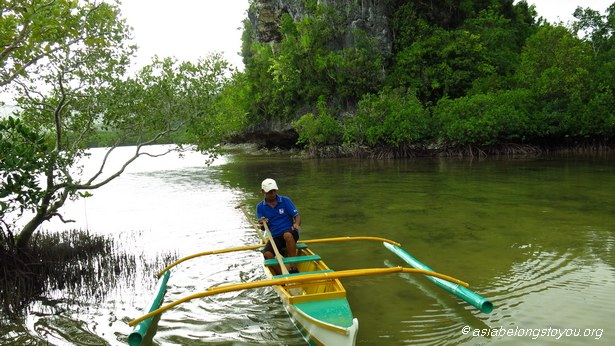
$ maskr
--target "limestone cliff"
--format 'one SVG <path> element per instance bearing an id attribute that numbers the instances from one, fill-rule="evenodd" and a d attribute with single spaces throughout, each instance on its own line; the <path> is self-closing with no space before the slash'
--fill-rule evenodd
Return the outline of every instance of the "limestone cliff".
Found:
<path id="1" fill-rule="evenodd" d="M 384 57 L 389 56 L 392 50 L 392 36 L 390 28 L 390 12 L 394 5 L 395 0 L 318 0 L 318 4 L 322 4 L 330 6 L 344 16 L 347 28 L 345 36 L 332 49 L 352 48 L 355 41 L 354 37 L 355 29 L 360 29 L 375 39 Z M 286 14 L 290 15 L 295 21 L 299 21 L 309 14 L 305 6 L 306 0 L 253 0 L 248 13 L 248 17 L 253 35 L 252 39 L 262 43 L 269 43 L 274 44 L 280 42 L 282 38 L 279 30 L 282 16 Z M 253 125 L 236 140 L 243 141 L 255 142 L 268 147 L 280 147 L 287 148 L 295 144 L 297 137 L 296 133 L 289 123 L 285 123 L 278 121 L 268 121 Z"/>
<path id="2" fill-rule="evenodd" d="M 351 48 L 354 41 L 352 29 L 360 28 L 380 43 L 380 48 L 385 56 L 390 54 L 392 43 L 390 27 L 390 10 L 394 1 L 390 0 L 319 0 L 318 3 L 328 5 L 345 15 L 347 22 L 347 36 L 344 41 L 344 46 L 339 48 Z M 307 15 L 303 0 L 254 0 L 248 14 L 257 41 L 270 43 L 279 42 L 281 38 L 279 30 L 281 16 L 287 12 L 297 22 Z"/>

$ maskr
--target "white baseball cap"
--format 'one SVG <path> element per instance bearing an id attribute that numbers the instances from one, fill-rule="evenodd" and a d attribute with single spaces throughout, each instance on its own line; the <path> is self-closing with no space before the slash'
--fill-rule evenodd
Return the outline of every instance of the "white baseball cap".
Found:
<path id="1" fill-rule="evenodd" d="M 272 190 L 278 190 L 277 184 L 276 184 L 275 180 L 271 179 L 271 178 L 264 179 L 261 185 L 263 191 L 268 192 Z"/>

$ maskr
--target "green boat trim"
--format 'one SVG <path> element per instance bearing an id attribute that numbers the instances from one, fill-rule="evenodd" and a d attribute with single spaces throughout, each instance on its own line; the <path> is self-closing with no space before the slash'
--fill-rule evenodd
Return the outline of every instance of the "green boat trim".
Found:
<path id="1" fill-rule="evenodd" d="M 455 283 L 440 279 L 436 277 L 425 275 L 426 278 L 433 282 L 438 286 L 462 299 L 482 312 L 487 314 L 493 311 L 494 307 L 490 301 L 465 287 Z M 429 271 L 435 271 L 416 259 L 407 252 L 398 246 L 387 243 L 383 243 L 385 247 L 397 255 L 412 267 L 418 269 Z"/>
<path id="2" fill-rule="evenodd" d="M 156 286 L 153 292 L 156 292 L 154 297 L 149 305 L 148 304 L 149 308 L 148 312 L 152 312 L 159 308 L 163 300 L 166 293 L 166 288 L 171 272 L 167 271 L 158 281 Z M 147 333 L 149 328 L 153 320 L 153 316 L 142 321 L 136 325 L 131 333 L 128 338 L 128 344 L 131 346 L 139 346 Z"/>
<path id="3" fill-rule="evenodd" d="M 305 316 L 317 320 L 326 324 L 344 328 L 350 328 L 353 324 L 353 320 L 354 318 L 349 304 L 347 298 L 339 298 L 337 299 L 332 299 L 292 304 L 294 305 L 292 306 Z"/>

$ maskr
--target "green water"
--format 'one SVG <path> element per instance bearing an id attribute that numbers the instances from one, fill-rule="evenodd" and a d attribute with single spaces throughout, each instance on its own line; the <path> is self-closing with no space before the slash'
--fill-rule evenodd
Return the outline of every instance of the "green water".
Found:
<path id="1" fill-rule="evenodd" d="M 259 241 L 241 211 L 234 208 L 240 201 L 253 205 L 260 200 L 260 182 L 268 176 L 277 180 L 280 194 L 291 196 L 303 216 L 302 239 L 347 236 L 378 236 L 398 241 L 409 253 L 437 271 L 470 283 L 471 289 L 493 302 L 495 310 L 485 315 L 421 277 L 407 274 L 343 279 L 352 309 L 359 322 L 358 345 L 506 345 L 545 344 L 550 345 L 615 344 L 615 255 L 615 156 L 489 160 L 422 159 L 397 161 L 377 161 L 346 159 L 322 160 L 302 160 L 283 155 L 232 154 L 207 167 L 200 158 L 148 160 L 87 200 L 67 206 L 68 217 L 78 221 L 75 227 L 85 227 L 121 240 L 134 254 L 170 251 L 185 255 L 203 251 L 252 244 Z M 190 301 L 164 313 L 147 345 L 305 344 L 272 289 L 265 288 Z M 56 291 L 53 303 L 44 300 L 35 305 L 23 323 L 0 329 L 0 344 L 103 345 L 123 345 L 131 331 L 126 322 L 141 315 L 155 281 L 150 278 L 135 278 L 110 291 L 102 301 L 72 304 Z M 261 254 L 247 251 L 197 259 L 180 264 L 171 274 L 165 304 L 215 285 L 264 279 Z M 335 270 L 405 265 L 378 242 L 315 244 L 311 247 Z"/>
<path id="2" fill-rule="evenodd" d="M 413 343 L 460 344 L 495 343 L 522 344 L 529 342 L 578 344 L 590 341 L 607 343 L 615 341 L 615 330 L 611 326 L 615 313 L 615 259 L 613 252 L 615 241 L 615 163 L 611 158 L 586 158 L 469 161 L 465 160 L 424 160 L 392 161 L 251 159 L 237 161 L 225 167 L 224 175 L 229 175 L 246 191 L 256 191 L 260 180 L 269 176 L 278 180 L 279 193 L 291 196 L 300 210 L 304 225 L 301 236 L 306 239 L 336 236 L 374 235 L 396 240 L 413 255 L 434 269 L 469 282 L 473 290 L 494 302 L 495 311 L 488 315 L 480 313 L 421 278 L 405 276 L 352 279 L 345 281 L 353 311 L 360 321 L 359 341 L 366 344 L 387 343 L 394 344 Z M 404 264 L 379 244 L 369 243 L 338 244 L 312 246 L 336 270 Z M 476 337 L 471 334 L 495 333 L 513 333 L 513 336 Z M 573 336 L 575 328 L 593 336 Z M 463 326 L 469 326 L 471 333 L 463 334 Z"/>

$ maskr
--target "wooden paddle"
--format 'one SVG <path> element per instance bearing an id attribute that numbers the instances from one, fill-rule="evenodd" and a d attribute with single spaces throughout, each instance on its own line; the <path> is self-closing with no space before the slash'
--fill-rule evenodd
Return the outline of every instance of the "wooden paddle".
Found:
<path id="1" fill-rule="evenodd" d="M 273 251 L 274 249 L 275 256 L 282 272 L 282 274 L 289 274 L 288 270 L 283 262 L 283 258 L 279 251 L 272 235 L 269 230 L 266 220 L 262 220 L 263 224 L 265 228 L 265 231 L 269 239 L 269 241 L 272 245 Z"/>
<path id="2" fill-rule="evenodd" d="M 259 226 L 254 222 L 252 218 L 247 212 L 244 207 L 244 203 L 239 205 L 234 208 L 239 209 L 241 209 L 245 216 L 251 224 L 257 233 L 263 243 L 267 242 L 265 237 L 262 233 Z"/>
<path id="3" fill-rule="evenodd" d="M 288 270 L 284 264 L 282 257 L 269 230 L 267 223 L 264 219 L 263 224 L 265 228 L 265 232 L 269 239 L 271 243 L 275 253 L 275 257 L 276 257 L 280 267 L 282 274 L 289 274 Z M 265 242 L 266 239 L 259 228 L 252 220 L 248 213 L 247 213 L 243 207 L 243 203 L 235 207 L 241 209 L 246 217 L 250 222 L 257 232 L 262 241 Z"/>

